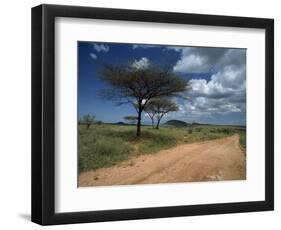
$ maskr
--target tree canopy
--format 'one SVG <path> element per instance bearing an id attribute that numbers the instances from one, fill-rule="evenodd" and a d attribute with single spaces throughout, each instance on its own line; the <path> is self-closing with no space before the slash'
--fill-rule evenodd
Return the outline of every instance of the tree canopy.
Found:
<path id="1" fill-rule="evenodd" d="M 177 75 L 173 72 L 171 68 L 161 66 L 151 63 L 147 66 L 142 68 L 132 65 L 132 62 L 125 65 L 104 65 L 100 76 L 109 86 L 109 88 L 102 90 L 100 94 L 105 99 L 117 101 L 119 105 L 126 103 L 131 104 L 136 110 L 138 119 L 137 122 L 137 136 L 140 136 L 141 128 L 141 115 L 147 104 L 150 100 L 157 98 L 180 96 L 180 94 L 188 89 L 188 81 Z"/>
<path id="2" fill-rule="evenodd" d="M 179 108 L 178 108 L 177 104 L 173 102 L 169 99 L 165 98 L 160 98 L 158 99 L 154 99 L 149 102 L 144 110 L 149 116 L 151 119 L 153 128 L 154 128 L 158 129 L 159 127 L 160 122 L 164 115 L 168 113 L 169 112 L 178 111 Z M 155 119 L 156 121 L 156 126 L 155 123 Z"/>
<path id="3" fill-rule="evenodd" d="M 94 116 L 90 114 L 86 114 L 80 119 L 80 123 L 82 124 L 86 124 L 87 129 L 89 129 L 91 124 L 93 124 L 95 119 L 95 116 Z"/>
<path id="4" fill-rule="evenodd" d="M 125 116 L 124 119 L 125 120 L 131 123 L 131 124 L 135 124 L 138 119 L 138 117 L 136 116 L 129 115 L 131 116 Z"/>

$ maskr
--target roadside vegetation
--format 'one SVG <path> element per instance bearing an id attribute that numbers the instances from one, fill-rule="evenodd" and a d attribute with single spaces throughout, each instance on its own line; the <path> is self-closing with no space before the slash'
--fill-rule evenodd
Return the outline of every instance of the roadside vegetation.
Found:
<path id="1" fill-rule="evenodd" d="M 226 126 L 200 125 L 193 125 L 182 127 L 176 127 L 169 125 L 164 125 L 159 129 L 153 129 L 152 126 L 143 126 L 141 139 L 135 135 L 135 125 L 122 125 L 112 124 L 96 123 L 89 127 L 85 124 L 80 124 L 79 127 L 79 171 L 95 170 L 99 168 L 110 167 L 122 161 L 127 160 L 130 156 L 142 154 L 149 154 L 157 152 L 163 149 L 167 149 L 177 145 L 177 144 L 190 143 L 211 140 L 236 134 L 240 134 L 240 142 L 241 148 L 245 153 L 246 149 L 246 131 L 244 127 Z"/>
<path id="2" fill-rule="evenodd" d="M 246 155 L 246 131 L 245 129 L 243 130 L 239 130 L 238 133 L 240 137 L 240 146 L 244 154 Z"/>

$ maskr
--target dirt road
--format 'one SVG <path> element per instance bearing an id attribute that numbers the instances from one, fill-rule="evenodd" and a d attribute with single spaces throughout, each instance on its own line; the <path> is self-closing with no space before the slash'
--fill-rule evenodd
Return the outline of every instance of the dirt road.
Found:
<path id="1" fill-rule="evenodd" d="M 95 171 L 82 172 L 79 177 L 79 186 L 111 185 L 140 184 L 162 183 L 185 182 L 219 180 L 239 180 L 246 179 L 246 162 L 245 157 L 239 146 L 239 136 L 235 135 L 230 137 L 198 143 L 179 145 L 171 149 L 159 151 L 158 153 L 138 156 L 110 168 L 99 169 Z"/>

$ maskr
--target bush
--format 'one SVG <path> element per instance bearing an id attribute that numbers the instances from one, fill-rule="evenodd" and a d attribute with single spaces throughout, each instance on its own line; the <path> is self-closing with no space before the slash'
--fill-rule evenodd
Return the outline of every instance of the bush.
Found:
<path id="1" fill-rule="evenodd" d="M 228 135 L 230 134 L 230 129 L 228 128 L 224 128 L 223 127 L 222 132 Z"/>
<path id="2" fill-rule="evenodd" d="M 193 132 L 193 130 L 192 129 L 188 129 L 188 134 L 192 134 Z"/>
<path id="3" fill-rule="evenodd" d="M 171 134 L 162 133 L 154 132 L 148 133 L 150 132 L 143 132 L 143 138 L 145 138 L 145 140 L 140 143 L 139 147 L 139 151 L 146 154 L 156 152 L 162 149 L 166 149 L 174 146 L 177 144 L 177 140 L 176 137 Z"/>
<path id="4" fill-rule="evenodd" d="M 246 153 L 246 132 L 244 131 L 239 131 L 238 133 L 240 137 L 240 145 L 242 149 L 242 150 L 244 153 L 245 155 Z"/>
<path id="5" fill-rule="evenodd" d="M 202 128 L 200 127 L 199 127 L 195 129 L 196 130 L 194 131 L 201 132 Z"/>

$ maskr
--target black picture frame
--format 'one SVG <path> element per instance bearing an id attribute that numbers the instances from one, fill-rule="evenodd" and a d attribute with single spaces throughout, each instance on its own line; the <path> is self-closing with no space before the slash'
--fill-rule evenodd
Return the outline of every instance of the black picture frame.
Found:
<path id="1" fill-rule="evenodd" d="M 42 225 L 65 224 L 91 222 L 124 220 L 150 218 L 156 218 L 216 214 L 274 210 L 274 204 L 274 20 L 270 19 L 239 17 L 179 13 L 146 11 L 102 8 L 50 5 L 41 5 L 32 8 L 32 210 L 32 221 Z M 54 39 L 55 33 L 54 26 L 56 17 L 62 17 L 119 20 L 145 22 L 203 25 L 249 28 L 258 28 L 265 29 L 265 77 L 265 90 L 266 94 L 265 101 L 266 114 L 265 141 L 265 201 L 243 202 L 164 207 L 95 211 L 63 213 L 55 213 L 55 78 L 55 54 Z"/>

